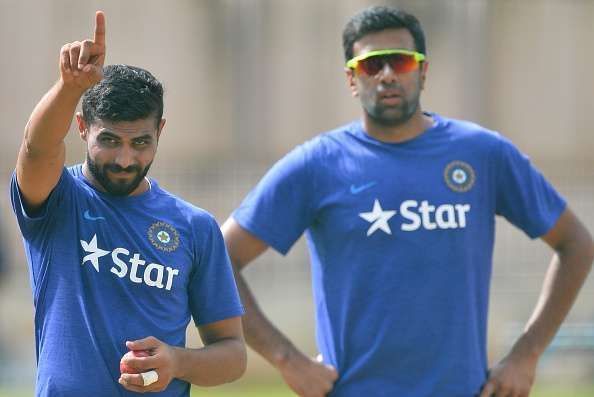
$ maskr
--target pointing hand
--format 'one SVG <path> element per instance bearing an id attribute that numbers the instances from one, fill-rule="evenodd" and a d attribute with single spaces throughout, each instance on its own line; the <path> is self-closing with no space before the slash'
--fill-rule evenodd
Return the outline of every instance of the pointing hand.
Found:
<path id="1" fill-rule="evenodd" d="M 94 36 L 93 40 L 88 39 L 65 44 L 61 49 L 60 56 L 60 72 L 62 81 L 66 84 L 85 90 L 89 88 L 101 80 L 103 76 L 102 70 L 105 58 L 106 51 L 105 42 L 105 14 L 101 11 L 97 11 Z"/>

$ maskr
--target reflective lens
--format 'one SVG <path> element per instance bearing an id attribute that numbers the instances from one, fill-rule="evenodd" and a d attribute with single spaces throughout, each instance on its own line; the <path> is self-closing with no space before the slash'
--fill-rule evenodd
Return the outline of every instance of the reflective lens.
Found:
<path id="1" fill-rule="evenodd" d="M 347 67 L 355 70 L 360 74 L 362 73 L 370 76 L 374 76 L 382 70 L 387 63 L 395 73 L 407 73 L 416 69 L 421 61 L 425 59 L 424 55 L 420 53 L 407 50 L 391 49 L 389 50 L 383 50 L 373 51 L 354 58 L 347 62 Z"/>

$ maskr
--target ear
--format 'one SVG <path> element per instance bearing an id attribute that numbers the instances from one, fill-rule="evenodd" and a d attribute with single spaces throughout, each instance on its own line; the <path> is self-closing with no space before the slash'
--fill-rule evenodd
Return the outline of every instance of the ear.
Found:
<path id="1" fill-rule="evenodd" d="M 428 62 L 424 61 L 421 65 L 420 85 L 422 91 L 424 88 L 427 75 L 428 67 L 429 66 Z"/>
<path id="2" fill-rule="evenodd" d="M 161 134 L 163 129 L 166 122 L 166 119 L 164 118 L 163 117 L 159 123 L 157 134 L 157 140 L 159 140 Z"/>
<path id="3" fill-rule="evenodd" d="M 79 131 L 79 135 L 83 141 L 87 141 L 88 135 L 88 129 L 85 121 L 82 115 L 82 113 L 78 112 L 76 114 L 76 119 Z"/>
<path id="4" fill-rule="evenodd" d="M 353 97 L 357 97 L 359 95 L 355 79 L 356 79 L 355 73 L 353 69 L 347 68 L 345 67 L 344 71 L 345 71 L 347 82 L 348 85 L 350 90 Z"/>

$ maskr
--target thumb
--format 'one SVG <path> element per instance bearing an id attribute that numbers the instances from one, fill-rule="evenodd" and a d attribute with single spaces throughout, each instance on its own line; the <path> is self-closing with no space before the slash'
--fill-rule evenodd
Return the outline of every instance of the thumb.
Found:
<path id="1" fill-rule="evenodd" d="M 151 350 L 157 348 L 159 344 L 159 342 L 154 336 L 150 336 L 145 338 L 137 340 L 131 341 L 126 341 L 126 347 L 131 350 Z"/>
<path id="2" fill-rule="evenodd" d="M 339 378 L 338 377 L 339 375 L 335 367 L 329 364 L 325 364 L 325 366 L 330 372 L 332 376 L 332 380 L 334 381 Z"/>
<path id="3" fill-rule="evenodd" d="M 488 381 L 483 387 L 482 391 L 479 397 L 490 397 L 494 394 L 495 390 L 495 388 L 494 384 L 490 381 Z"/>
<path id="4" fill-rule="evenodd" d="M 100 66 L 92 64 L 88 64 L 83 67 L 82 72 L 87 75 L 90 80 L 95 84 L 99 82 L 103 79 L 103 68 Z"/>

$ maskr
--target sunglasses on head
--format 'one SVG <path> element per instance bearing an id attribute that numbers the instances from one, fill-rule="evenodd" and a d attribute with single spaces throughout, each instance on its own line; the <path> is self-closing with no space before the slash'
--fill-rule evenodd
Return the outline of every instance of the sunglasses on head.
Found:
<path id="1" fill-rule="evenodd" d="M 371 51 L 353 58 L 346 63 L 346 67 L 354 70 L 359 74 L 363 73 L 369 76 L 373 76 L 380 72 L 387 63 L 395 73 L 406 73 L 414 70 L 418 67 L 419 63 L 425 60 L 425 55 L 421 53 L 414 51 L 402 49 L 384 49 L 382 50 Z"/>

